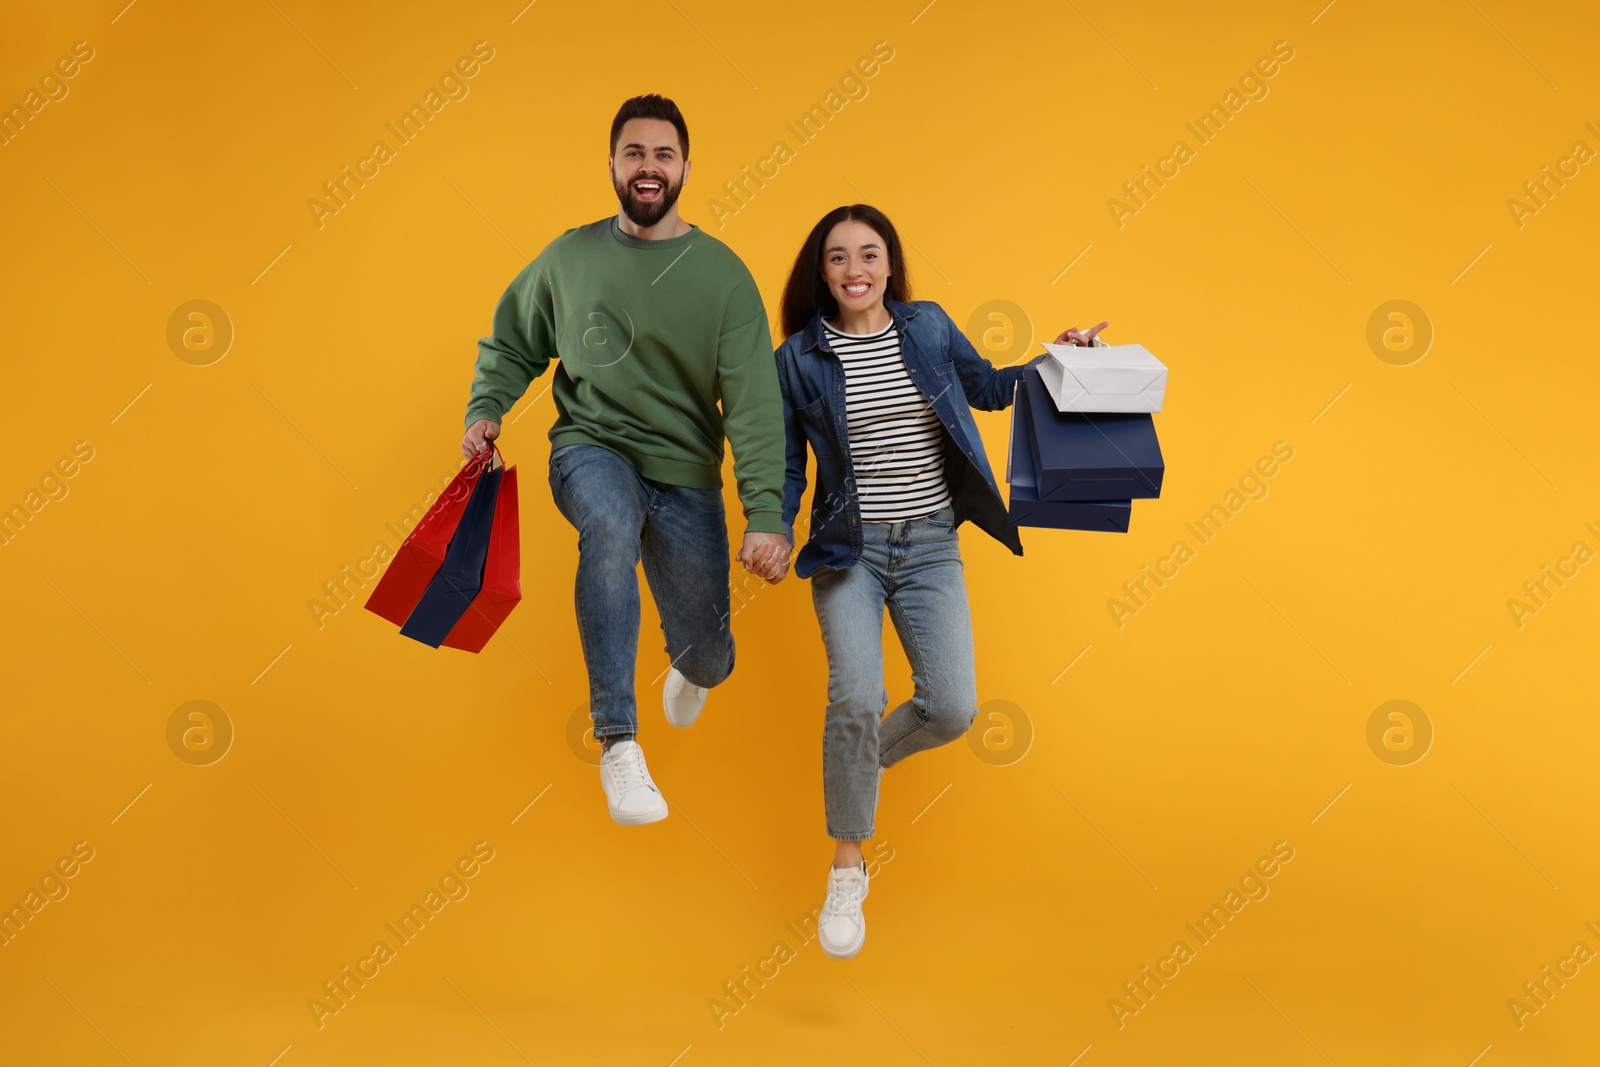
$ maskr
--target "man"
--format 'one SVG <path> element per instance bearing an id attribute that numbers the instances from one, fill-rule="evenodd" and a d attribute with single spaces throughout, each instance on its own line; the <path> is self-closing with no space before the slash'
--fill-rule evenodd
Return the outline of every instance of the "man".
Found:
<path id="1" fill-rule="evenodd" d="M 668 721 L 683 728 L 695 722 L 709 690 L 732 672 L 735 648 L 729 627 L 729 544 L 720 486 L 724 436 L 730 444 L 747 528 L 738 558 L 748 571 L 776 583 L 786 571 L 793 536 L 782 517 L 785 447 L 779 390 L 765 309 L 749 271 L 726 245 L 680 218 L 676 204 L 689 172 L 687 127 L 675 103 L 656 94 L 626 100 L 612 123 L 608 167 L 621 207 L 617 215 L 566 231 L 516 276 L 496 306 L 491 336 L 480 340 L 461 449 L 470 457 L 482 456 L 506 412 L 556 357 L 549 480 L 557 507 L 578 532 L 576 615 L 589 681 L 594 734 L 602 742 L 601 779 L 612 819 L 627 826 L 665 819 L 667 804 L 650 777 L 639 745 L 634 680 L 641 609 L 636 568 L 641 561 L 662 621 L 670 661 L 662 700 Z"/>

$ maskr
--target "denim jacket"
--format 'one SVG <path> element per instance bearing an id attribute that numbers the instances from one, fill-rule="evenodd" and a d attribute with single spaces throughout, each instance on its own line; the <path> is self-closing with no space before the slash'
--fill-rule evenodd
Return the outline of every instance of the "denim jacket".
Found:
<path id="1" fill-rule="evenodd" d="M 816 455 L 817 483 L 813 497 L 807 542 L 796 558 L 796 574 L 805 579 L 821 568 L 848 568 L 858 561 L 864 542 L 848 438 L 845 376 L 841 362 L 826 343 L 820 310 L 806 328 L 787 338 L 776 352 L 788 453 L 782 517 L 792 531 L 806 485 L 806 446 Z M 998 410 L 1010 406 L 1024 367 L 996 368 L 977 352 L 942 308 L 932 301 L 903 302 L 886 300 L 909 376 L 939 416 L 944 440 L 944 465 L 957 527 L 967 519 L 1021 556 L 1023 547 L 990 467 L 971 409 Z"/>

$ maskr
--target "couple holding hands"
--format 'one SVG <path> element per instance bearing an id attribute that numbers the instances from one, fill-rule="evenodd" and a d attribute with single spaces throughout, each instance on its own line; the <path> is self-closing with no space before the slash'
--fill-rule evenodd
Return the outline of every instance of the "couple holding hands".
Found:
<path id="1" fill-rule="evenodd" d="M 835 847 L 817 934 L 828 956 L 853 957 L 863 944 L 868 876 L 860 848 L 871 837 L 883 769 L 964 735 L 977 713 L 972 627 L 956 528 L 969 520 L 1020 555 L 1021 545 L 982 446 L 972 412 L 1009 406 L 1023 367 L 996 368 L 977 353 L 938 304 L 911 300 L 900 237 L 880 210 L 860 204 L 835 208 L 811 228 L 782 293 L 783 343 L 773 350 L 765 308 L 750 272 L 726 245 L 678 216 L 677 200 L 690 169 L 688 128 L 673 101 L 649 94 L 625 101 L 612 123 L 608 167 L 621 211 L 556 237 L 509 285 L 495 308 L 491 336 L 481 339 L 461 449 L 481 458 L 508 411 L 555 358 L 549 480 L 557 508 L 579 533 L 575 613 L 589 680 L 594 736 L 602 743 L 601 782 L 612 819 L 627 826 L 655 822 L 669 814 L 639 746 L 634 681 L 640 622 L 637 567 L 641 563 L 661 619 L 670 663 L 662 698 L 667 721 L 687 728 L 735 664 L 735 645 L 729 626 L 729 542 L 720 480 L 726 438 L 747 526 L 737 558 L 749 572 L 776 584 L 787 574 L 810 451 L 817 467 L 806 542 L 794 561 L 797 575 L 808 578 L 829 667 L 822 750 L 826 830 Z M 887 608 L 913 670 L 913 696 L 884 716 L 882 621 Z M 1067 330 L 1057 343 L 1093 344 L 1102 325 L 1088 331 Z"/>

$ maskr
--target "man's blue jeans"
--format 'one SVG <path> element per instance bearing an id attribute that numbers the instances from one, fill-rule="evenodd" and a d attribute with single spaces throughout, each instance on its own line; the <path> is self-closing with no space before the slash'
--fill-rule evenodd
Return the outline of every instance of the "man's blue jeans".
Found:
<path id="1" fill-rule="evenodd" d="M 721 683 L 733 669 L 735 648 L 729 625 L 730 552 L 721 491 L 671 485 L 644 479 L 622 456 L 599 446 L 582 444 L 556 447 L 551 453 L 549 481 L 558 509 L 578 532 L 579 557 L 575 593 L 576 615 L 589 681 L 594 734 L 600 739 L 637 733 L 637 714 L 634 685 L 640 622 L 640 602 L 636 568 L 641 561 L 662 622 L 669 660 L 692 684 L 709 688 Z"/>
<path id="2" fill-rule="evenodd" d="M 927 516 L 897 523 L 863 523 L 863 551 L 855 566 L 817 571 L 811 579 L 813 600 L 829 662 L 828 696 L 823 743 L 824 798 L 828 835 L 838 840 L 863 840 L 873 836 L 879 765 L 886 767 L 914 753 L 937 747 L 963 736 L 977 715 L 972 625 L 953 511 L 949 506 Z M 887 703 L 881 631 L 886 607 L 912 667 L 913 696 L 880 720 Z"/>

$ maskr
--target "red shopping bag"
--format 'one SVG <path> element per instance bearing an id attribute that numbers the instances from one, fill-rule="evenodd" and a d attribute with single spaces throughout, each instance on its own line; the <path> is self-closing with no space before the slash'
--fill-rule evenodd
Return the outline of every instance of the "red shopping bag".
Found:
<path id="1" fill-rule="evenodd" d="M 517 479 L 516 466 L 510 466 L 501 470 L 481 588 L 471 604 L 443 642 L 444 646 L 478 653 L 521 599 Z"/>
<path id="2" fill-rule="evenodd" d="M 488 465 L 488 457 L 470 462 L 462 468 L 402 544 L 366 603 L 365 607 L 398 626 L 403 625 L 440 567 L 474 487 Z"/>

